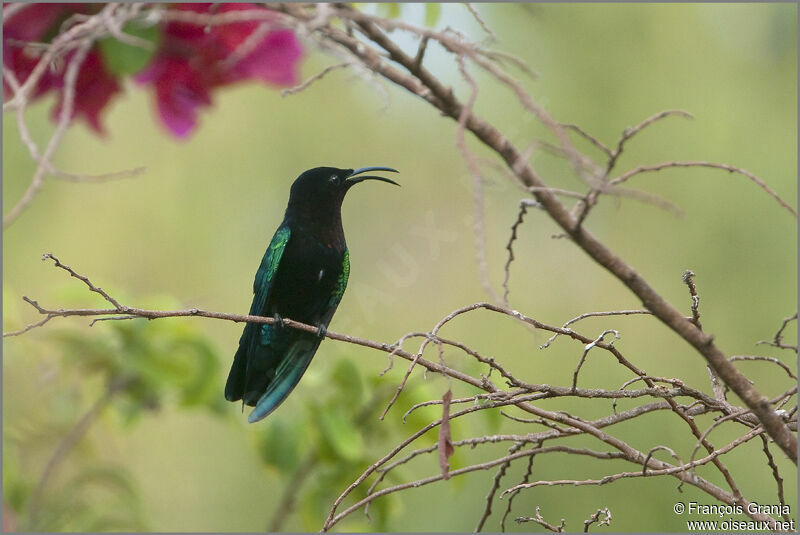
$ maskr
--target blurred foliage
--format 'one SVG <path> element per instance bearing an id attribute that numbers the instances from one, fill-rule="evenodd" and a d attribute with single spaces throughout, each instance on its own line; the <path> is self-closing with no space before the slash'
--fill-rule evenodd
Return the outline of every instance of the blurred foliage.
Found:
<path id="1" fill-rule="evenodd" d="M 397 441 L 405 434 L 396 419 L 386 419 L 382 425 L 367 425 L 377 419 L 394 390 L 394 386 L 374 377 L 367 377 L 351 359 L 342 359 L 335 364 L 326 385 L 326 396 L 305 405 L 300 415 L 295 414 L 290 422 L 278 419 L 269 426 L 261 426 L 256 439 L 258 452 L 267 467 L 280 473 L 291 481 L 283 490 L 296 492 L 303 511 L 301 529 L 307 531 L 319 530 L 319 519 L 326 516 L 333 501 L 349 482 L 353 481 L 374 461 L 381 445 Z M 372 503 L 368 523 L 356 520 L 357 529 L 380 531 L 391 529 L 391 513 L 399 509 L 399 496 L 393 494 Z M 410 405 L 438 397 L 427 384 L 419 384 L 404 391 L 404 401 Z M 429 419 L 414 412 L 407 417 L 405 427 L 414 431 L 428 424 Z M 394 484 L 406 480 L 410 475 L 400 467 L 389 474 L 385 481 Z M 415 444 L 415 448 L 433 445 L 436 440 L 436 433 L 430 433 Z M 496 413 L 486 411 L 479 414 L 475 422 L 495 419 Z M 313 472 L 313 476 L 297 481 L 291 477 L 300 471 Z M 455 420 L 453 426 L 457 433 L 465 433 L 462 422 Z M 361 487 L 354 494 L 358 499 L 365 498 L 367 487 Z M 431 465 L 435 465 L 435 457 L 431 456 Z"/>
<path id="2" fill-rule="evenodd" d="M 132 75 L 140 71 L 146 66 L 157 50 L 159 41 L 161 35 L 157 26 L 142 26 L 138 24 L 129 23 L 122 28 L 122 32 L 151 43 L 152 49 L 125 43 L 113 37 L 105 38 L 98 43 L 103 56 L 105 65 L 112 74 L 118 76 Z"/>
<path id="3" fill-rule="evenodd" d="M 43 396 L 46 404 L 37 406 L 28 417 L 35 421 L 17 421 L 4 429 L 3 481 L 5 501 L 19 529 L 26 531 L 124 531 L 148 529 L 136 481 L 121 462 L 104 462 L 98 456 L 106 447 L 103 435 L 132 432 L 134 424 L 147 413 L 154 413 L 166 402 L 187 408 L 204 408 L 219 416 L 225 403 L 217 394 L 218 359 L 211 343 L 195 325 L 175 322 L 149 323 L 139 319 L 103 322 L 89 335 L 83 330 L 54 329 L 43 337 L 56 349 L 59 357 L 54 372 L 61 377 L 76 377 L 83 385 L 73 392 L 77 399 L 67 400 L 57 391 L 51 396 Z M 52 451 L 39 452 L 49 457 L 48 469 L 31 469 L 30 450 L 41 450 L 42 430 L 57 426 L 56 436 L 47 440 L 48 445 L 57 437 L 60 444 Z M 55 472 L 62 470 L 63 463 L 68 476 L 60 478 L 56 489 L 49 488 Z M 83 440 L 84 433 L 102 422 L 103 430 L 90 433 L 93 440 Z M 82 399 L 93 395 L 98 398 L 87 412 Z M 113 408 L 120 417 L 112 421 L 104 414 L 107 407 Z"/>
<path id="4" fill-rule="evenodd" d="M 144 92 L 131 89 L 108 110 L 108 139 L 98 139 L 80 125 L 69 130 L 55 162 L 68 171 L 98 173 L 146 165 L 148 173 L 136 179 L 84 185 L 50 180 L 29 210 L 4 233 L 3 331 L 37 320 L 22 294 L 54 307 L 97 304 L 83 285 L 36 259 L 49 250 L 127 304 L 152 308 L 193 307 L 242 313 L 250 302 L 253 274 L 284 209 L 289 184 L 300 171 L 318 165 L 390 165 L 401 170 L 399 193 L 365 189 L 348 198 L 343 215 L 352 261 L 351 283 L 330 329 L 390 343 L 409 330 L 426 330 L 457 306 L 486 299 L 478 282 L 471 225 L 472 196 L 467 173 L 454 141 L 454 126 L 399 89 L 383 93 L 343 73 L 333 73 L 298 95 L 283 100 L 276 92 L 248 84 L 222 92 L 191 140 L 178 144 L 159 128 Z M 327 340 L 293 395 L 265 423 L 249 426 L 240 406 L 223 402 L 222 386 L 242 325 L 198 318 L 99 322 L 90 330 L 80 318 L 59 319 L 24 336 L 3 340 L 3 505 L 21 528 L 51 530 L 263 531 L 272 521 L 288 484 L 297 486 L 295 506 L 283 525 L 284 530 L 318 530 L 333 500 L 368 466 L 403 439 L 441 415 L 441 407 L 423 407 L 402 423 L 402 413 L 416 402 L 440 398 L 449 385 L 443 378 L 417 370 L 384 421 L 377 420 L 407 368 L 400 360 L 384 376 L 385 354 Z M 558 120 L 577 123 L 611 145 L 623 128 L 665 108 L 686 108 L 696 120 L 667 119 L 630 142 L 618 170 L 669 159 L 718 160 L 753 170 L 786 199 L 796 198 L 797 11 L 795 5 L 484 5 L 476 6 L 499 39 L 497 47 L 526 59 L 541 76 L 524 84 Z M 688 294 L 679 277 L 686 267 L 696 271 L 704 326 L 730 355 L 760 352 L 794 363 L 792 358 L 753 342 L 771 338 L 783 318 L 796 310 L 796 231 L 790 217 L 744 178 L 712 170 L 672 170 L 629 184 L 666 197 L 686 210 L 683 219 L 628 199 L 603 199 L 586 224 L 670 300 L 689 311 Z M 630 294 L 566 241 L 549 239 L 558 229 L 532 211 L 519 231 L 510 285 L 512 306 L 550 324 L 561 323 L 583 312 L 638 307 Z M 612 509 L 614 531 L 650 529 L 681 532 L 686 526 L 670 509 L 675 500 L 709 502 L 703 493 L 670 480 L 648 478 L 602 487 L 533 489 L 516 497 L 512 514 L 531 515 L 538 504 L 551 522 L 564 517 L 573 530 L 600 506 Z M 372 505 L 371 522 L 359 511 L 337 527 L 349 531 L 471 531 L 480 515 L 493 472 L 480 472 L 378 499 Z M 461 340 L 530 382 L 568 385 L 582 348 L 561 338 L 544 352 L 537 349 L 548 337 L 487 313 L 478 312 L 447 325 L 446 337 Z M 689 384 L 709 389 L 703 360 L 650 318 L 589 319 L 578 325 L 586 335 L 615 327 L 624 354 L 652 375 L 679 376 Z M 486 177 L 486 220 L 490 276 L 497 287 L 503 279 L 507 239 L 521 195 L 500 173 Z M 476 109 L 524 147 L 543 130 L 508 93 L 475 71 L 481 90 Z M 28 501 L 50 456 L 82 416 L 120 378 L 124 383 L 45 489 L 37 525 L 26 518 Z M 361 5 L 416 24 L 458 28 L 478 42 L 485 34 L 462 5 Z M 775 487 L 757 441 L 725 456 L 745 494 L 761 503 L 775 503 Z M 646 451 L 665 436 L 687 455 L 695 442 L 675 415 L 656 414 L 616 430 L 621 438 Z M 33 172 L 33 162 L 16 134 L 14 116 L 4 116 L 3 197 L 18 200 Z M 534 461 L 535 478 L 599 477 L 628 465 L 556 455 Z M 484 411 L 452 422 L 452 439 L 541 429 Z M 619 386 L 630 376 L 603 355 L 591 354 L 581 372 L 581 386 Z M 563 161 L 543 153 L 534 155 L 534 166 L 554 187 L 583 188 Z M 766 395 L 775 395 L 792 384 L 763 363 L 737 363 Z M 436 455 L 424 455 L 388 474 L 383 486 L 437 474 Z M 609 414 L 611 403 L 542 399 L 541 406 L 593 418 Z M 461 95 L 465 89 L 449 57 L 431 45 L 425 64 Z M 452 470 L 505 453 L 507 445 L 456 449 Z M 34 138 L 42 141 L 52 130 L 46 100 L 27 112 Z M 442 355 L 448 365 L 477 375 L 488 370 L 455 350 Z M 790 503 L 796 503 L 795 467 L 776 454 Z M 304 76 L 314 75 L 332 59 L 309 51 Z M 502 484 L 519 482 L 526 466 L 513 464 Z M 496 502 L 487 530 L 496 530 L 505 502 Z M 711 435 L 715 445 L 733 437 L 722 425 Z M 436 431 L 424 435 L 412 448 L 435 444 Z M 454 397 L 475 395 L 474 390 L 455 384 Z M 393 32 L 403 46 L 416 51 L 416 42 Z M 298 485 L 298 472 L 308 461 L 313 467 Z M 507 521 L 511 531 L 536 528 Z M 719 483 L 712 469 L 697 472 Z M 575 447 L 598 447 L 582 438 Z M 701 429 L 713 421 L 699 417 Z"/>

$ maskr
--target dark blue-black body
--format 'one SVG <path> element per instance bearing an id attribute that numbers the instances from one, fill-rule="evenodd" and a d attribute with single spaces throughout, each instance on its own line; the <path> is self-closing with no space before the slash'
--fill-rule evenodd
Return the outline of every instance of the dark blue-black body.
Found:
<path id="1" fill-rule="evenodd" d="M 297 384 L 311 361 L 320 343 L 345 290 L 349 275 L 349 257 L 341 221 L 341 206 L 346 193 L 355 184 L 368 179 L 397 183 L 384 177 L 361 175 L 369 171 L 398 171 L 385 167 L 367 167 L 355 170 L 321 167 L 304 172 L 293 183 L 284 219 L 272 238 L 255 277 L 250 314 L 277 318 L 274 324 L 248 323 L 244 328 L 225 389 L 225 398 L 230 401 L 243 400 L 244 405 L 255 406 L 248 419 L 251 423 L 261 420 L 278 407 Z M 287 318 L 320 327 L 320 335 L 282 326 L 281 318 Z"/>

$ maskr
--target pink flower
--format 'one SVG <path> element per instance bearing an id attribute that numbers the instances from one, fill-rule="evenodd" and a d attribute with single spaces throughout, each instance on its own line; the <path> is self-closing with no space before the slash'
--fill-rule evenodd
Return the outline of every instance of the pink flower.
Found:
<path id="1" fill-rule="evenodd" d="M 292 30 L 269 30 L 262 33 L 261 26 L 263 19 L 226 24 L 212 25 L 207 29 L 201 25 L 175 21 L 170 22 L 164 27 L 161 45 L 150 66 L 134 77 L 139 83 L 155 85 L 157 109 L 163 123 L 176 137 L 185 138 L 195 129 L 199 110 L 212 105 L 211 93 L 213 89 L 238 82 L 256 79 L 269 84 L 284 86 L 293 85 L 298 81 L 297 68 L 303 49 Z M 260 9 L 254 4 L 242 3 L 226 3 L 216 5 L 216 14 L 235 11 Z M 202 13 L 208 13 L 212 4 L 175 4 L 172 9 Z"/>
<path id="2" fill-rule="evenodd" d="M 48 34 L 54 33 L 67 17 L 75 13 L 84 13 L 97 10 L 96 6 L 85 4 L 38 4 L 27 5 L 11 17 L 3 25 L 3 66 L 13 71 L 20 84 L 24 83 L 41 58 L 27 43 L 44 41 Z M 72 117 L 83 117 L 94 131 L 100 134 L 105 134 L 99 115 L 115 95 L 120 92 L 120 87 L 116 79 L 106 69 L 101 55 L 95 50 L 91 50 L 87 55 L 78 73 Z M 63 99 L 65 66 L 69 64 L 74 55 L 74 51 L 65 56 L 60 70 L 47 69 L 37 83 L 31 95 L 31 100 L 35 100 L 52 90 L 60 95 L 51 115 L 55 118 L 59 116 Z M 4 79 L 4 98 L 9 98 L 13 93 Z"/>
<path id="3" fill-rule="evenodd" d="M 185 138 L 195 129 L 199 111 L 212 105 L 212 91 L 218 87 L 249 80 L 260 80 L 268 84 L 283 86 L 293 85 L 298 81 L 297 70 L 303 48 L 292 31 L 263 28 L 264 18 L 206 27 L 200 24 L 172 21 L 161 27 L 162 35 L 158 48 L 147 67 L 135 76 L 136 82 L 154 85 L 158 114 L 169 131 L 179 138 Z M 88 3 L 64 4 L 35 3 L 23 7 L 3 24 L 3 64 L 15 74 L 20 83 L 24 83 L 40 60 L 41 49 L 34 44 L 50 42 L 67 18 L 77 13 L 92 14 L 99 12 L 105 5 Z M 96 133 L 105 133 L 99 116 L 121 89 L 118 78 L 128 71 L 119 67 L 118 49 L 94 46 L 88 53 L 77 75 L 72 117 L 82 117 Z M 74 50 L 61 59 L 59 69 L 46 68 L 29 97 L 32 101 L 51 91 L 59 95 L 51 116 L 58 118 L 63 102 L 65 68 L 75 56 Z M 246 10 L 266 11 L 254 4 L 244 3 L 205 4 L 174 4 L 169 9 L 207 14 L 212 12 L 218 14 Z M 4 99 L 14 94 L 4 79 Z"/>

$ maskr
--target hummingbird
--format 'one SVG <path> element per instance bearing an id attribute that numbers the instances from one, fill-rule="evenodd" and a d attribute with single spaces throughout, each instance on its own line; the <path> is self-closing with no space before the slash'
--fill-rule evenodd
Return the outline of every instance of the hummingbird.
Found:
<path id="1" fill-rule="evenodd" d="M 350 270 L 349 255 L 342 226 L 341 209 L 344 198 L 352 186 L 369 179 L 399 185 L 396 181 L 380 176 L 362 174 L 377 171 L 398 172 L 390 167 L 374 166 L 355 169 L 319 167 L 302 172 L 292 185 L 284 219 L 272 237 L 255 276 L 250 314 L 275 318 L 272 324 L 247 323 L 242 333 L 225 388 L 225 398 L 229 401 L 242 400 L 243 404 L 256 407 L 247 418 L 250 423 L 258 422 L 275 410 L 295 388 L 319 347 L 346 288 Z M 316 334 L 291 328 L 283 324 L 283 317 L 318 327 Z"/>

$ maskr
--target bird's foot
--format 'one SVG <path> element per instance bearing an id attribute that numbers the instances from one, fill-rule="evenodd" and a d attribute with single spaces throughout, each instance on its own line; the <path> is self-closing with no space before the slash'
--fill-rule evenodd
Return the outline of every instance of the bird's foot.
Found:
<path id="1" fill-rule="evenodd" d="M 317 335 L 317 337 L 321 340 L 325 338 L 327 334 L 327 327 L 323 324 L 321 323 L 317 325 L 318 330 Z"/>
<path id="2" fill-rule="evenodd" d="M 273 325 L 279 330 L 283 329 L 285 326 L 284 320 L 280 314 L 276 313 L 275 313 L 273 317 L 274 321 Z"/>

